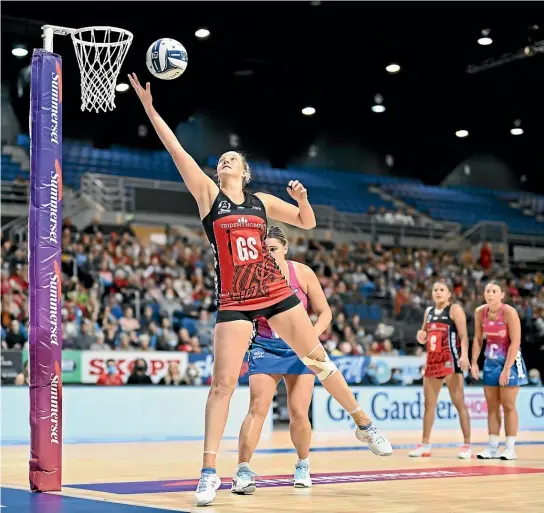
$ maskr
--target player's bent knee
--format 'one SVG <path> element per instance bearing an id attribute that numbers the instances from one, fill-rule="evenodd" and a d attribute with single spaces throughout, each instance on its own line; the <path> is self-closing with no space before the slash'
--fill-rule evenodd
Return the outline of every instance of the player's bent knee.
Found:
<path id="1" fill-rule="evenodd" d="M 323 348 L 321 348 L 322 352 L 317 354 L 314 356 L 312 356 L 313 352 L 306 356 L 300 359 L 307 367 L 321 369 L 321 372 L 314 371 L 320 381 L 324 381 L 338 370 L 337 366 L 331 361 L 329 357 L 325 352 Z"/>

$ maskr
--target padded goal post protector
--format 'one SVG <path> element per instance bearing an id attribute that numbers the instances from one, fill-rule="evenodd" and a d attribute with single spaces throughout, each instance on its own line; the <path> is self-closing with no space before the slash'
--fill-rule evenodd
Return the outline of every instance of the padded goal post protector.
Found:
<path id="1" fill-rule="evenodd" d="M 31 162 L 28 236 L 30 321 L 29 335 L 30 409 L 30 445 L 29 478 L 31 491 L 61 491 L 62 452 L 62 390 L 61 371 L 62 349 L 61 298 L 62 185 L 62 61 L 60 56 L 40 49 L 35 49 L 32 56 L 30 125 L 31 137 Z"/>

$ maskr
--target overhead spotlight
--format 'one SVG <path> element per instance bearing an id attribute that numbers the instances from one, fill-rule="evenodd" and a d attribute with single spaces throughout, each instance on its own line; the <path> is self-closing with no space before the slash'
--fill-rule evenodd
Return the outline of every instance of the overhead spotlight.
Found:
<path id="1" fill-rule="evenodd" d="M 464 138 L 468 136 L 469 134 L 470 133 L 466 130 L 459 130 L 455 132 L 455 135 L 459 138 Z"/>
<path id="2" fill-rule="evenodd" d="M 478 44 L 482 45 L 483 46 L 491 45 L 493 42 L 492 38 L 490 36 L 490 29 L 483 29 L 481 32 L 481 36 L 478 40 Z"/>
<path id="3" fill-rule="evenodd" d="M 237 148 L 238 148 L 240 143 L 239 136 L 236 134 L 229 134 L 229 143 L 230 147 Z"/>
<path id="4" fill-rule="evenodd" d="M 521 121 L 518 119 L 514 121 L 514 126 L 510 131 L 511 134 L 517 136 L 517 135 L 521 135 L 525 132 L 524 131 L 521 127 Z"/>
<path id="5" fill-rule="evenodd" d="M 28 51 L 26 47 L 23 45 L 15 45 L 12 50 L 12 55 L 19 58 L 25 57 L 28 55 Z"/>
<path id="6" fill-rule="evenodd" d="M 115 90 L 118 92 L 125 92 L 129 89 L 129 85 L 127 83 L 121 82 L 116 85 Z"/>
<path id="7" fill-rule="evenodd" d="M 393 63 L 386 66 L 386 71 L 391 74 L 395 74 L 399 72 L 401 68 L 400 65 L 396 64 L 397 63 Z"/>
<path id="8" fill-rule="evenodd" d="M 209 30 L 205 28 L 200 28 L 195 32 L 195 36 L 199 39 L 207 39 L 210 35 L 211 34 Z"/>
<path id="9" fill-rule="evenodd" d="M 316 109 L 314 107 L 308 106 L 302 109 L 302 114 L 306 116 L 311 116 L 315 114 L 316 113 Z"/>
<path id="10" fill-rule="evenodd" d="M 386 109 L 384 105 L 382 105 L 383 101 L 383 97 L 379 94 L 375 94 L 374 100 L 375 104 L 371 107 L 371 110 L 376 113 L 383 113 Z"/>
<path id="11" fill-rule="evenodd" d="M 521 175 L 520 180 L 523 184 L 524 183 L 528 180 L 527 179 L 526 175 Z"/>

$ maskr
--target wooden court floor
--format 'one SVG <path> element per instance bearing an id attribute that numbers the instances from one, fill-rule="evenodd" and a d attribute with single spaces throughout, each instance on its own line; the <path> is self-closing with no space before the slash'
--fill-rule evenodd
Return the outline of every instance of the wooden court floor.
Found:
<path id="1" fill-rule="evenodd" d="M 199 474 L 202 442 L 160 442 L 64 445 L 63 491 L 59 494 L 31 494 L 20 490 L 28 490 L 28 446 L 2 446 L 2 511 L 24 513 L 154 513 L 169 511 L 223 513 L 287 512 L 406 513 L 443 513 L 469 511 L 481 513 L 544 513 L 544 431 L 523 432 L 518 436 L 517 461 L 457 460 L 455 444 L 459 442 L 459 431 L 436 431 L 433 440 L 433 458 L 409 459 L 408 450 L 418 441 L 419 433 L 393 431 L 388 434 L 396 450 L 391 457 L 378 457 L 363 448 L 353 435 L 313 433 L 311 468 L 314 485 L 311 489 L 293 489 L 291 480 L 295 458 L 287 432 L 280 431 L 270 441 L 262 441 L 252 463 L 253 469 L 262 477 L 254 496 L 238 496 L 231 493 L 229 482 L 237 462 L 235 440 L 223 441 L 217 470 L 226 488 L 218 491 L 217 500 L 212 506 L 201 508 L 194 507 L 194 491 Z M 482 430 L 474 432 L 475 452 L 481 450 L 488 435 Z"/>

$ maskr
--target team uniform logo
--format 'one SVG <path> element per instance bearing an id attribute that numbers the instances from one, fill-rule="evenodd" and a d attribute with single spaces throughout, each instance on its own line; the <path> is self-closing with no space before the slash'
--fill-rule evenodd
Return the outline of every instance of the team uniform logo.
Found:
<path id="1" fill-rule="evenodd" d="M 218 214 L 221 214 L 230 213 L 231 209 L 231 205 L 228 201 L 224 200 L 223 200 L 219 203 L 218 208 Z"/>

